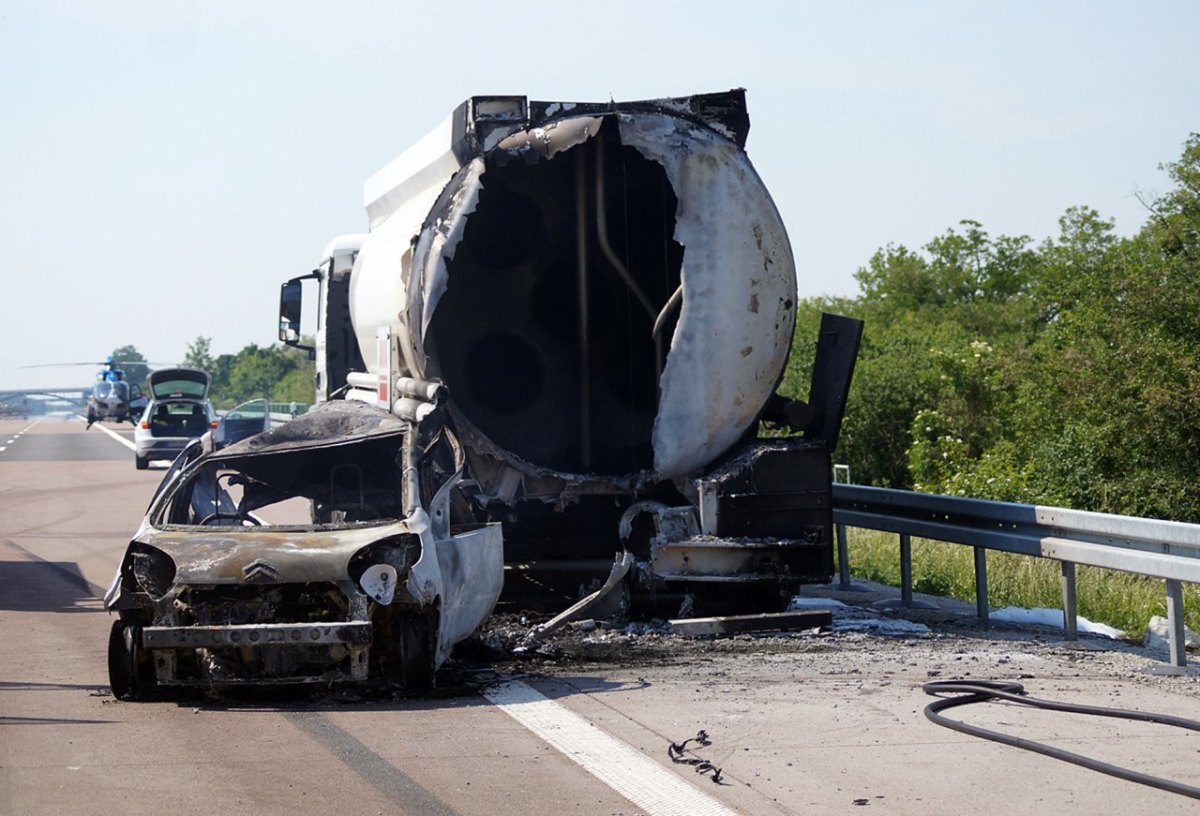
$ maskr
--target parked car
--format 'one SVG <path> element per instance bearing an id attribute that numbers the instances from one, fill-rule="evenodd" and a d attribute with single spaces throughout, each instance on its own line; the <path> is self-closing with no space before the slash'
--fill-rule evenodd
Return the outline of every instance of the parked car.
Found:
<path id="1" fill-rule="evenodd" d="M 363 403 L 331 401 L 288 423 L 217 450 L 213 434 L 191 442 L 166 473 L 104 599 L 106 608 L 119 614 L 109 637 L 109 682 L 118 699 L 144 699 L 160 687 L 391 682 L 410 688 L 428 686 L 455 643 L 469 636 L 491 612 L 503 583 L 503 542 L 499 523 L 476 523 L 461 495 L 464 450 L 445 422 L 428 423 L 433 432 Z"/>
<path id="2" fill-rule="evenodd" d="M 268 400 L 259 398 L 242 403 L 222 415 L 214 432 L 214 442 L 217 449 L 225 447 L 248 437 L 269 429 L 271 424 L 270 406 Z"/>
<path id="3" fill-rule="evenodd" d="M 151 460 L 173 460 L 189 442 L 216 427 L 217 417 L 208 398 L 210 376 L 202 370 L 189 368 L 170 368 L 152 372 L 148 378 L 151 396 L 134 431 L 135 461 L 138 470 L 146 469 Z"/>

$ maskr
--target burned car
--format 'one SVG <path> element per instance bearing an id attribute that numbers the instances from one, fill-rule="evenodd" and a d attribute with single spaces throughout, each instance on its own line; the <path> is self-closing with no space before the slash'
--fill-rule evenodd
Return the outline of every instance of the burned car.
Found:
<path id="1" fill-rule="evenodd" d="M 409 689 L 429 685 L 456 643 L 470 635 L 493 609 L 504 579 L 500 524 L 476 523 L 463 513 L 459 492 L 464 456 L 452 429 L 443 421 L 411 422 L 362 403 L 336 400 L 281 426 L 216 451 L 210 434 L 187 447 L 164 477 L 105 597 L 106 608 L 119 614 L 110 634 L 108 662 L 112 690 L 119 699 L 145 699 L 159 686 L 222 686 L 351 682 L 395 682 Z"/>

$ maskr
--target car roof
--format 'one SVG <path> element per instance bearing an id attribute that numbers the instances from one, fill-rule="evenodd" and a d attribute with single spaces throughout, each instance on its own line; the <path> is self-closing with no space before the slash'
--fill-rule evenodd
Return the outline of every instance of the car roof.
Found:
<path id="1" fill-rule="evenodd" d="M 211 455 L 209 461 L 222 460 L 352 444 L 371 439 L 380 439 L 404 434 L 409 427 L 406 422 L 386 411 L 367 404 L 353 401 L 337 400 L 321 404 L 308 412 L 286 423 L 233 444 Z"/>

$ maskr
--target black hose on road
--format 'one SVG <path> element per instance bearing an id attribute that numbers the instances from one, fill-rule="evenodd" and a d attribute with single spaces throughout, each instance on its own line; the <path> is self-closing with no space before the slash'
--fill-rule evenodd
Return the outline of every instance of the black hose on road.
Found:
<path id="1" fill-rule="evenodd" d="M 1041 709 L 1163 724 L 1200 732 L 1200 721 L 1149 712 L 1071 704 L 1029 697 L 1021 684 L 1011 681 L 969 681 L 954 680 L 928 682 L 921 687 L 926 693 L 939 699 L 927 705 L 924 710 L 925 716 L 934 723 L 960 732 L 1035 752 L 1112 776 L 1200 800 L 1200 788 L 1132 770 L 1043 744 L 946 718 L 940 712 L 953 707 L 992 700 L 1002 700 Z M 943 697 L 949 694 L 962 696 Z"/>

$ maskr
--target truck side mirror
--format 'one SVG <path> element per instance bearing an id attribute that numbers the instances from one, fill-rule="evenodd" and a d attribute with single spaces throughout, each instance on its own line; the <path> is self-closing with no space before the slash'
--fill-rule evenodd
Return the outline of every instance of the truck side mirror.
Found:
<path id="1" fill-rule="evenodd" d="M 279 340 L 286 344 L 295 346 L 299 343 L 302 306 L 302 286 L 299 279 L 294 279 L 282 284 L 281 289 L 279 313 L 280 317 L 279 326 Z"/>
<path id="2" fill-rule="evenodd" d="M 301 281 L 314 275 L 310 275 L 290 280 L 281 285 L 279 316 L 279 340 L 285 344 L 303 351 L 307 351 L 311 360 L 315 354 L 315 348 L 301 343 L 301 321 L 303 297 Z"/>

